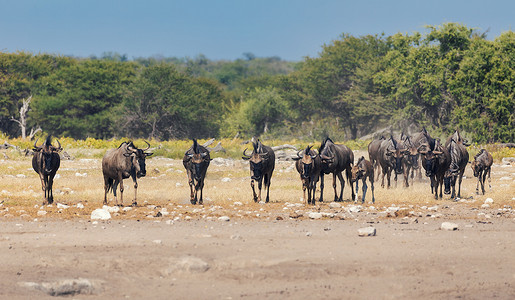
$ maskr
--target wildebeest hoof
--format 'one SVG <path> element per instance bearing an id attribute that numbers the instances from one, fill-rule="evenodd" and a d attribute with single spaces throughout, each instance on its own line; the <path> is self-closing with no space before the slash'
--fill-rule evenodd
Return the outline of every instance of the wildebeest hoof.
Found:
<path id="1" fill-rule="evenodd" d="M 136 207 L 137 206 L 137 202 L 133 202 L 131 205 L 132 207 Z"/>

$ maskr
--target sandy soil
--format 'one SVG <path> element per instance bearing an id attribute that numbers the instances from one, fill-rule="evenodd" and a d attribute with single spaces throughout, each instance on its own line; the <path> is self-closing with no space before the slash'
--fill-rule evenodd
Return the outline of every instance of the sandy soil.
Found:
<path id="1" fill-rule="evenodd" d="M 204 206 L 187 205 L 188 191 L 179 161 L 156 159 L 148 162 L 150 175 L 140 181 L 139 207 L 113 213 L 109 221 L 94 221 L 89 218 L 92 210 L 101 207 L 102 191 L 98 160 L 63 162 L 60 179 L 56 181 L 56 201 L 70 207 L 41 206 L 37 176 L 31 173 L 28 161 L 2 162 L 9 167 L 2 177 L 0 215 L 0 299 L 51 299 L 52 295 L 68 291 L 73 299 L 322 299 L 447 299 L 451 298 L 480 299 L 490 298 L 515 299 L 515 220 L 513 179 L 515 166 L 495 166 L 491 190 L 484 196 L 476 196 L 474 177 L 464 180 L 463 201 L 433 200 L 426 180 L 409 188 L 376 189 L 377 204 L 366 203 L 360 206 L 348 201 L 341 206 L 326 202 L 315 207 L 306 207 L 298 200 L 302 195 L 299 181 L 289 162 L 279 163 L 271 194 L 274 203 L 254 204 L 250 199 L 246 165 L 212 165 L 205 192 L 208 197 Z M 377 229 L 377 236 L 358 237 L 358 229 L 371 226 Z M 457 223 L 458 231 L 440 230 L 441 224 L 447 221 Z M 326 182 L 326 200 L 332 199 L 330 180 Z M 482 206 L 487 196 L 496 199 L 488 206 Z M 126 204 L 130 203 L 133 192 L 128 189 Z M 345 197 L 351 196 L 346 186 Z M 226 215 L 230 221 L 219 220 Z M 70 288 L 62 285 L 71 282 Z M 172 187 L 164 188 L 166 182 Z"/>

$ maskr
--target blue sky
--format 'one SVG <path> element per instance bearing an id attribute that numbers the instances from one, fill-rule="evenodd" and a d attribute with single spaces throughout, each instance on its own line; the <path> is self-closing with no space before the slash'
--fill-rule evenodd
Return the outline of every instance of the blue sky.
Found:
<path id="1" fill-rule="evenodd" d="M 234 59 L 243 57 L 243 53 L 249 52 L 259 57 L 279 56 L 283 59 L 298 61 L 307 56 L 316 57 L 323 46 L 340 37 L 343 32 L 358 36 L 369 34 L 385 34 L 425 32 L 424 25 L 439 25 L 445 22 L 455 22 L 484 31 L 489 30 L 488 38 L 493 39 L 504 31 L 513 30 L 515 6 L 515 1 L 441 0 L 404 0 L 400 1 L 372 0 L 337 1 L 333 0 L 256 0 L 252 1 L 240 0 L 217 1 L 211 0 L 158 1 L 154 0 L 137 1 L 133 0 L 116 1 L 104 0 L 0 0 L 0 51 L 8 52 L 23 51 L 88 57 L 92 55 L 100 56 L 103 52 L 118 52 L 132 58 L 158 55 L 168 57 L 194 57 L 202 53 L 210 59 Z"/>

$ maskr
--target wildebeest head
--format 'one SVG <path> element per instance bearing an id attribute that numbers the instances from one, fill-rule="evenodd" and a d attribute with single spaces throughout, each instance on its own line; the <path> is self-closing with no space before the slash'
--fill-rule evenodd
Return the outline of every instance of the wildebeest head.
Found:
<path id="1" fill-rule="evenodd" d="M 334 148 L 334 143 L 328 136 L 321 144 L 319 151 L 322 162 L 323 169 L 332 169 L 336 161 L 335 156 L 337 155 L 333 152 L 332 148 Z"/>
<path id="2" fill-rule="evenodd" d="M 403 168 L 402 161 L 406 152 L 406 148 L 405 150 L 391 135 L 390 140 L 391 142 L 393 147 L 387 147 L 385 155 L 390 158 L 389 159 L 393 165 L 396 174 L 400 174 L 403 173 Z"/>
<path id="3" fill-rule="evenodd" d="M 450 194 L 451 192 L 451 186 L 453 186 L 454 185 L 456 181 L 457 175 L 452 172 L 451 170 L 447 170 L 444 175 L 444 193 L 446 194 Z"/>
<path id="4" fill-rule="evenodd" d="M 358 180 L 363 178 L 365 171 L 366 171 L 363 165 L 364 157 L 362 157 L 364 156 L 360 157 L 357 163 L 352 167 L 351 172 L 351 182 L 353 183 Z"/>
<path id="5" fill-rule="evenodd" d="M 193 166 L 192 170 L 193 176 L 196 180 L 200 180 L 202 175 L 202 166 L 206 161 L 210 161 L 210 159 L 209 152 L 202 150 L 206 150 L 200 148 L 196 139 L 193 139 L 192 153 L 187 153 L 186 155 Z"/>
<path id="6" fill-rule="evenodd" d="M 135 171 L 138 178 L 146 176 L 146 168 L 145 161 L 146 157 L 153 155 L 153 153 L 144 152 L 150 148 L 150 144 L 145 141 L 148 146 L 144 149 L 139 149 L 132 143 L 134 142 L 129 142 L 127 146 L 127 151 L 123 155 L 131 159 L 132 167 Z"/>
<path id="7" fill-rule="evenodd" d="M 424 144 L 418 147 L 418 152 L 424 156 L 425 161 L 424 163 L 424 167 L 426 171 L 425 173 L 428 178 L 436 174 L 438 170 L 438 160 L 443 154 L 443 153 L 438 146 L 437 140 L 431 139 L 429 144 Z"/>
<path id="8" fill-rule="evenodd" d="M 264 164 L 269 158 L 268 153 L 262 153 L 262 149 L 261 144 L 258 139 L 258 141 L 253 141 L 253 146 L 254 150 L 250 155 L 246 154 L 246 148 L 243 152 L 242 158 L 245 160 L 249 160 L 250 166 L 251 175 L 251 179 L 258 181 L 262 178 L 263 174 Z"/>
<path id="9" fill-rule="evenodd" d="M 419 157 L 419 155 L 418 151 L 413 142 L 409 136 L 406 136 L 405 140 L 404 141 L 404 147 L 406 148 L 405 153 L 405 158 L 406 164 L 414 169 L 418 169 L 419 167 L 418 161 Z"/>
<path id="10" fill-rule="evenodd" d="M 300 160 L 302 164 L 301 171 L 301 178 L 305 179 L 309 178 L 313 168 L 317 154 L 312 150 L 311 151 L 312 146 L 307 146 L 304 151 L 303 149 L 297 153 L 297 157 L 293 158 L 295 161 Z M 302 151 L 302 156 L 301 154 Z"/>
<path id="11" fill-rule="evenodd" d="M 57 165 L 53 160 L 55 159 L 55 155 L 62 150 L 60 142 L 57 139 L 58 147 L 54 147 L 51 143 L 51 136 L 49 135 L 46 140 L 42 145 L 38 147 L 37 144 L 38 139 L 35 141 L 33 150 L 35 154 L 40 152 L 42 156 L 41 159 L 41 171 L 45 172 L 46 174 L 50 174 L 54 169 Z"/>

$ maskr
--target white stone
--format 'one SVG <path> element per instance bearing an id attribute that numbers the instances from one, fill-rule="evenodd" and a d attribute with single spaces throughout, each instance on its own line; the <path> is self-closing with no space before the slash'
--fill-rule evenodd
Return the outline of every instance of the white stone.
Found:
<path id="1" fill-rule="evenodd" d="M 37 213 L 38 216 L 43 216 L 47 214 L 47 211 L 39 210 Z"/>
<path id="2" fill-rule="evenodd" d="M 225 177 L 220 180 L 223 182 L 230 182 L 231 180 L 231 178 Z"/>
<path id="3" fill-rule="evenodd" d="M 183 184 L 179 182 L 176 182 L 175 186 L 176 184 L 176 187 L 180 187 L 184 185 Z"/>
<path id="4" fill-rule="evenodd" d="M 124 207 L 122 210 L 125 212 L 129 211 L 133 209 L 132 207 Z"/>
<path id="5" fill-rule="evenodd" d="M 220 221 L 226 221 L 226 222 L 230 221 L 230 218 L 227 216 L 222 216 L 217 219 Z"/>
<path id="6" fill-rule="evenodd" d="M 437 211 L 438 210 L 438 206 L 431 206 L 433 207 L 428 207 L 428 210 L 433 211 Z"/>
<path id="7" fill-rule="evenodd" d="M 360 206 L 350 206 L 347 208 L 348 212 L 353 213 L 358 213 L 360 212 L 362 207 Z"/>
<path id="8" fill-rule="evenodd" d="M 51 296 L 71 296 L 79 294 L 83 294 L 90 295 L 95 293 L 97 284 L 87 279 L 80 278 L 76 279 L 68 279 L 62 280 L 55 282 L 45 282 L 41 283 L 31 282 L 22 282 L 18 284 L 24 287 L 33 289 L 41 291 Z"/>
<path id="9" fill-rule="evenodd" d="M 312 236 L 312 232 L 307 232 L 306 235 L 307 236 L 309 237 Z"/>
<path id="10" fill-rule="evenodd" d="M 376 229 L 373 227 L 366 227 L 358 229 L 358 235 L 362 237 L 369 236 L 375 236 L 376 234 Z"/>
<path id="11" fill-rule="evenodd" d="M 118 206 L 114 206 L 110 207 L 110 206 L 105 205 L 101 208 L 109 212 L 110 213 L 116 213 L 120 211 L 120 208 Z"/>
<path id="12" fill-rule="evenodd" d="M 481 208 L 490 208 L 490 205 L 488 204 L 483 204 L 482 203 Z"/>
<path id="13" fill-rule="evenodd" d="M 458 230 L 458 224 L 453 223 L 449 222 L 444 222 L 441 224 L 441 228 L 442 230 L 453 231 Z"/>
<path id="14" fill-rule="evenodd" d="M 232 203 L 236 206 L 241 206 L 244 204 L 241 202 L 235 201 L 237 202 Z"/>
<path id="15" fill-rule="evenodd" d="M 158 244 L 161 245 L 162 244 L 162 240 L 154 240 L 152 241 L 154 244 Z"/>
<path id="16" fill-rule="evenodd" d="M 336 208 L 334 209 L 341 208 L 341 204 L 336 202 L 331 202 L 330 204 L 329 202 L 329 207 L 332 208 Z"/>
<path id="17" fill-rule="evenodd" d="M 323 215 L 321 214 L 323 213 L 316 212 L 312 212 L 308 214 L 308 217 L 311 219 L 321 219 Z"/>
<path id="18" fill-rule="evenodd" d="M 22 174 L 17 174 L 16 177 L 19 178 L 26 178 L 26 175 Z"/>
<path id="19" fill-rule="evenodd" d="M 95 209 L 91 214 L 91 219 L 94 220 L 107 220 L 111 219 L 111 215 L 109 212 L 109 211 L 102 209 Z"/>
<path id="20" fill-rule="evenodd" d="M 85 207 L 82 203 L 78 203 L 76 206 L 77 208 L 82 209 Z"/>
<path id="21" fill-rule="evenodd" d="M 58 203 L 57 204 L 57 208 L 60 209 L 58 208 L 65 209 L 69 208 L 69 206 L 64 204 Z"/>
<path id="22" fill-rule="evenodd" d="M 87 175 L 87 173 L 82 173 L 76 172 L 75 175 L 77 177 L 86 177 Z"/>
<path id="23" fill-rule="evenodd" d="M 492 198 L 488 198 L 483 202 L 486 204 L 490 204 L 494 203 L 494 200 Z"/>

